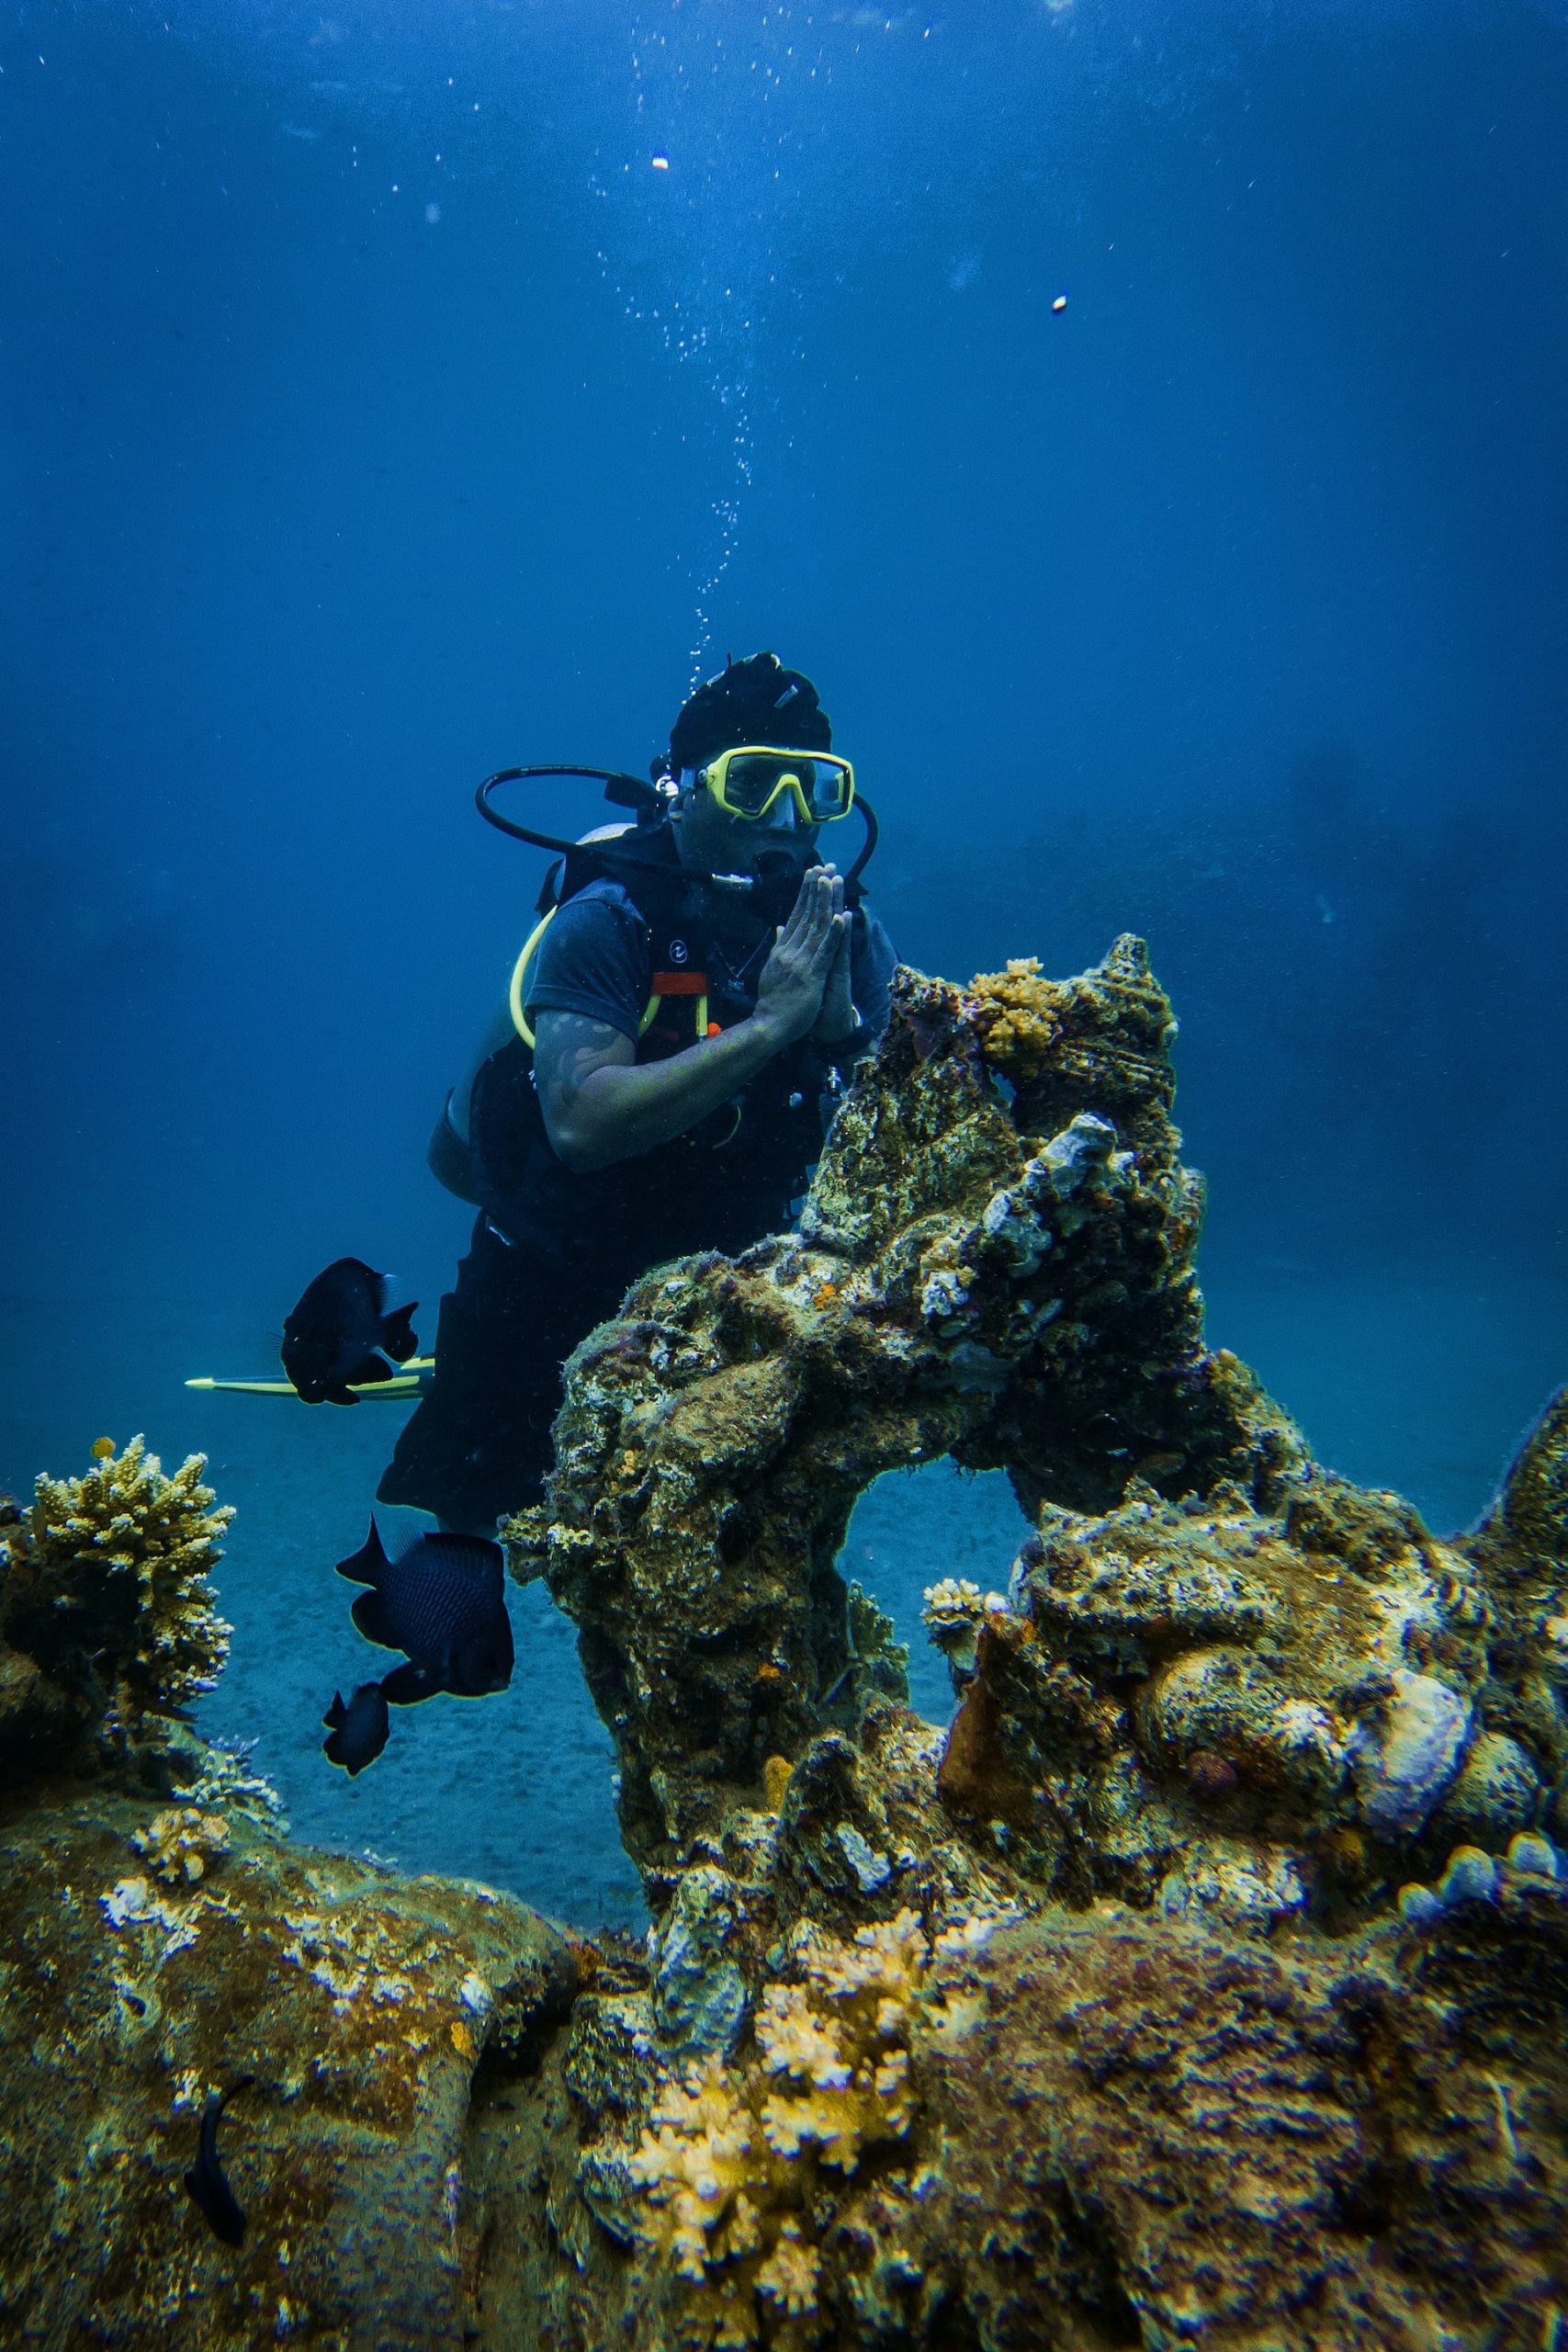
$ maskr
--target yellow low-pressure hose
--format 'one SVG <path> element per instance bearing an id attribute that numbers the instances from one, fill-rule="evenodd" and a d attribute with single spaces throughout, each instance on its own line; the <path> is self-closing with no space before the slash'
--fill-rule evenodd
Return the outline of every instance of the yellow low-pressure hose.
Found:
<path id="1" fill-rule="evenodd" d="M 535 1034 L 525 1018 L 524 985 L 527 967 L 546 930 L 558 910 L 552 906 L 543 916 L 529 935 L 514 965 L 508 992 L 508 1006 L 513 1027 L 531 1051 L 536 1044 Z"/>
<path id="2" fill-rule="evenodd" d="M 508 1008 L 514 1030 L 532 1052 L 536 1044 L 536 1034 L 526 1021 L 525 986 L 526 971 L 545 932 L 559 908 L 550 907 L 529 934 L 513 967 L 508 992 Z M 657 1016 L 660 1000 L 657 994 L 650 995 L 639 1021 L 638 1035 L 645 1034 Z M 702 1038 L 707 1035 L 707 999 L 705 994 L 697 1002 L 697 1035 Z"/>

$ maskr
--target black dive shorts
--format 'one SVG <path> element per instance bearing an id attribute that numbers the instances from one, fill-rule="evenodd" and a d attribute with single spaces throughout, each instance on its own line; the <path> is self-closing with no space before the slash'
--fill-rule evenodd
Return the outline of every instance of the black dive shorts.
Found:
<path id="1" fill-rule="evenodd" d="M 481 1214 L 457 1274 L 455 1288 L 442 1299 L 432 1384 L 402 1431 L 378 1490 L 378 1500 L 432 1512 L 449 1527 L 492 1536 L 496 1519 L 537 1500 L 553 1459 L 551 1427 L 561 1400 L 561 1363 L 592 1327 L 614 1311 L 630 1276 L 620 1268 L 575 1272 L 547 1265 L 523 1244 L 510 1244 Z"/>

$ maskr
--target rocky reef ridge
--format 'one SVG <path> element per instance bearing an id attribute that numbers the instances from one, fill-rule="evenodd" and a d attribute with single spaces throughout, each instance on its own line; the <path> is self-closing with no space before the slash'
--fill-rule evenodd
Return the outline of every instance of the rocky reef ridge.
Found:
<path id="1" fill-rule="evenodd" d="M 249 1768 L 196 1740 L 179 1712 L 221 1660 L 207 1575 L 220 1531 L 193 1464 L 170 1481 L 130 1449 L 11 1519 L 0 1599 L 0 2316 L 40 2344 L 178 2325 L 178 2342 L 604 2346 L 1173 2347 L 1538 2346 L 1568 2335 L 1568 1402 L 1556 1399 L 1475 1532 L 1439 1539 L 1406 1501 L 1336 1477 L 1235 1358 L 1205 1347 L 1194 1264 L 1202 1199 L 1172 1124 L 1171 1011 L 1136 940 L 1120 940 L 1098 969 L 1059 983 L 1020 962 L 965 989 L 903 971 L 890 1031 L 840 1106 L 798 1229 L 746 1253 L 654 1269 L 570 1363 L 547 1498 L 503 1529 L 514 1575 L 543 1578 L 578 1625 L 584 1674 L 618 1750 L 620 1821 L 654 1915 L 647 1947 L 571 1936 L 494 1894 L 292 1848 Z M 942 1456 L 1009 1472 L 1032 1531 L 989 1590 L 941 1579 L 926 1605 L 955 1694 L 947 1727 L 915 1716 L 889 1621 L 836 1566 L 855 1498 L 883 1471 Z M 222 2128 L 247 2239 L 220 2245 L 179 2186 L 205 2096 L 254 2075 Z"/>

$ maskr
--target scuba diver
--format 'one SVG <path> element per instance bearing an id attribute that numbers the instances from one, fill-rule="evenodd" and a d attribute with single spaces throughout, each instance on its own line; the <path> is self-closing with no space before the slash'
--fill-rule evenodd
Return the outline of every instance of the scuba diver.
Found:
<path id="1" fill-rule="evenodd" d="M 470 1075 L 449 1095 L 429 1150 L 434 1173 L 480 1211 L 453 1290 L 442 1300 L 433 1381 L 397 1443 L 378 1498 L 433 1512 L 447 1529 L 491 1535 L 497 1518 L 536 1499 L 550 1464 L 562 1362 L 649 1267 L 703 1250 L 735 1254 L 790 1223 L 820 1149 L 830 1101 L 888 1021 L 895 955 L 881 924 L 860 905 L 859 879 L 876 830 L 810 680 L 765 651 L 728 665 L 685 701 L 649 785 L 599 770 L 510 770 L 485 780 L 479 805 L 502 830 L 565 852 L 540 897 L 541 918 L 516 963 L 508 1005 L 487 1032 Z M 540 774 L 603 775 L 608 799 L 636 809 L 636 820 L 564 844 L 501 818 L 489 800 L 494 785 Z M 865 843 L 845 874 L 820 856 L 819 834 L 856 809 Z"/>

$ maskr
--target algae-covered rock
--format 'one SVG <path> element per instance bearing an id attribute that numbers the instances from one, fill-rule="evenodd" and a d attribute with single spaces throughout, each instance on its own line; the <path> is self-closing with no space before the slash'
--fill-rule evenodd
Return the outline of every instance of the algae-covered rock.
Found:
<path id="1" fill-rule="evenodd" d="M 987 2004 L 985 2028 L 925 2059 L 919 2074 L 924 2127 L 943 2149 L 921 2198 L 900 2214 L 897 2243 L 908 2260 L 861 2341 L 1076 2346 L 1221 2342 L 1254 2352 L 1351 2352 L 1354 2346 L 1536 2345 L 1568 2296 L 1567 2170 L 1557 2124 L 1568 2082 L 1564 2039 L 1568 1907 L 1554 1886 L 1521 1880 L 1511 1906 L 1467 1913 L 1417 1951 L 1394 1929 L 1351 1940 L 1239 1945 L 1189 1923 L 1104 1911 L 1042 1921 L 1001 1935 L 979 1964 Z"/>
<path id="2" fill-rule="evenodd" d="M 1062 1069 L 1036 1056 L 1027 1085 L 1012 1085 L 1013 1050 L 988 1058 L 989 1001 L 909 972 L 899 975 L 890 1033 L 839 1110 L 795 1236 L 766 1241 L 739 1260 L 698 1259 L 649 1274 L 569 1363 L 548 1505 L 509 1524 L 514 1572 L 541 1575 L 581 1627 L 584 1672 L 620 1752 L 622 1830 L 657 1902 L 737 1804 L 762 1804 L 768 1759 L 795 1760 L 824 1730 L 853 1731 L 874 1696 L 835 1562 L 854 1500 L 879 1473 L 949 1452 L 970 1463 L 1005 1462 L 1025 1498 L 1119 1498 L 1135 1467 L 1170 1492 L 1205 1491 L 1224 1475 L 1254 1481 L 1305 1451 L 1284 1421 L 1228 1363 L 1203 1351 L 1192 1267 L 1201 1187 L 1178 1159 L 1165 1046 L 1171 1018 L 1137 941 L 1122 940 L 1100 969 L 1070 983 L 1021 982 L 1010 1037 L 1032 1003 L 1049 1034 L 1071 1040 Z"/>
<path id="3" fill-rule="evenodd" d="M 248 1823 L 193 1815 L 198 1832 L 106 1789 L 15 1814 L 0 1826 L 0 2298 L 6 2340 L 48 2345 L 109 2341 L 230 2347 L 278 2341 L 457 2347 L 463 2340 L 466 2302 L 458 2241 L 465 2136 L 477 2069 L 520 2075 L 570 2008 L 579 1966 L 568 1939 L 505 1894 L 432 1878 L 409 1880 L 356 1860 L 299 1849 Z M 246 2221 L 241 2245 L 221 2244 L 183 2187 L 208 2095 L 254 2076 L 224 2117 L 220 2160 Z"/>
<path id="4" fill-rule="evenodd" d="M 171 1482 L 132 1450 L 0 1521 L 0 2317 L 22 2341 L 521 2346 L 1101 2352 L 1114 2345 L 1469 2351 L 1553 2342 L 1568 2324 L 1568 1415 L 1557 1398 L 1473 1535 L 1442 1540 L 1404 1499 L 1336 1477 L 1236 1358 L 1204 1345 L 1194 1262 L 1202 1194 L 1171 1124 L 1170 1008 L 1134 940 L 1062 982 L 1021 960 L 964 989 L 901 972 L 889 1031 L 840 1105 L 797 1233 L 651 1271 L 570 1362 L 548 1497 L 505 1530 L 514 1575 L 542 1577 L 577 1623 L 584 1675 L 620 1754 L 622 1828 L 655 1914 L 646 1948 L 575 1941 L 503 1896 L 290 1848 L 257 1776 L 177 1721 L 221 1652 L 206 1574 L 218 1528 L 194 1463 Z M 880 1472 L 941 1455 L 1008 1470 L 1032 1529 L 987 1588 L 946 1577 L 927 1600 L 958 1703 L 947 1726 L 919 1720 L 887 1618 L 836 1565 L 853 1501 Z M 224 2114 L 221 2150 L 247 2233 L 222 2245 L 180 2186 L 206 2098 L 252 2076 Z"/>

